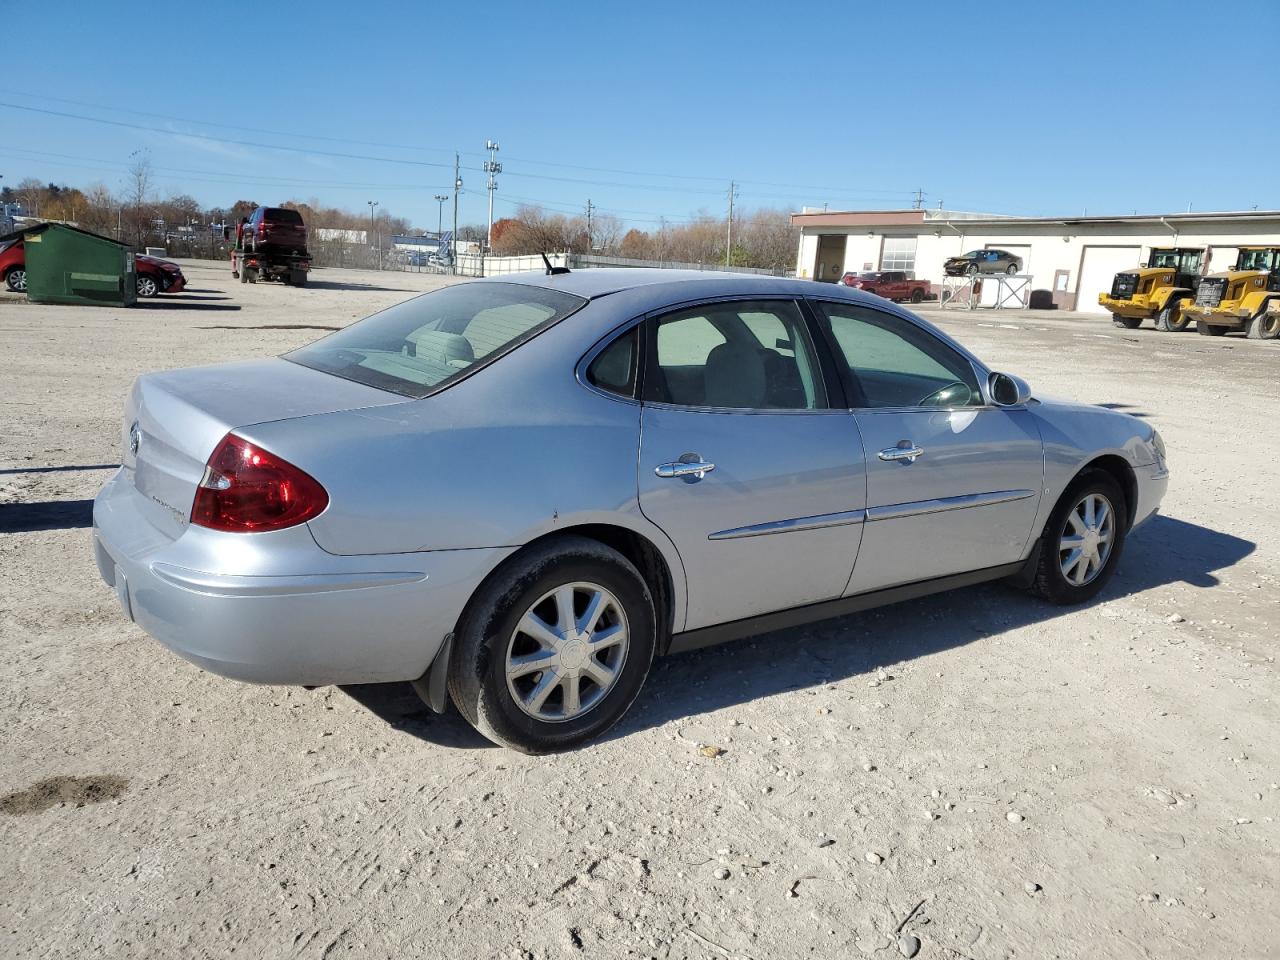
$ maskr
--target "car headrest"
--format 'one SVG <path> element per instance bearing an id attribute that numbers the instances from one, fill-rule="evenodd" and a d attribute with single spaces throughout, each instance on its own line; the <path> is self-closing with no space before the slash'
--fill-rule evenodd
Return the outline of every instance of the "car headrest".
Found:
<path id="1" fill-rule="evenodd" d="M 765 366 L 758 350 L 748 344 L 737 342 L 726 342 L 715 347 L 708 356 L 705 367 L 705 401 L 708 406 L 734 408 L 759 408 L 764 400 L 767 386 Z"/>
<path id="2" fill-rule="evenodd" d="M 419 330 L 409 335 L 406 340 L 414 345 L 416 354 L 419 358 L 433 360 L 453 369 L 461 369 L 471 365 L 476 358 L 471 342 L 461 335 L 434 330 Z"/>

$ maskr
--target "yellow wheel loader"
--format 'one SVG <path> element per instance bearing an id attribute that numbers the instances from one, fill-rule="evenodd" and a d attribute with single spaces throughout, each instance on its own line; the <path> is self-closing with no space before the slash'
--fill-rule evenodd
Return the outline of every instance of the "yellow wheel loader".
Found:
<path id="1" fill-rule="evenodd" d="M 1099 294 L 1098 303 L 1112 313 L 1113 322 L 1118 326 L 1131 329 L 1139 327 L 1146 319 L 1154 320 L 1156 329 L 1166 332 L 1178 332 L 1187 328 L 1188 322 L 1182 307 L 1194 297 L 1205 252 L 1199 248 L 1153 248 L 1147 263 L 1134 270 L 1116 273 L 1110 293 Z"/>
<path id="2" fill-rule="evenodd" d="M 1244 331 L 1250 339 L 1277 339 L 1280 335 L 1280 307 L 1275 306 L 1280 299 L 1280 247 L 1240 247 L 1235 269 L 1201 278 L 1194 299 L 1183 310 L 1189 321 L 1194 321 L 1201 336 L 1221 336 L 1230 331 Z"/>

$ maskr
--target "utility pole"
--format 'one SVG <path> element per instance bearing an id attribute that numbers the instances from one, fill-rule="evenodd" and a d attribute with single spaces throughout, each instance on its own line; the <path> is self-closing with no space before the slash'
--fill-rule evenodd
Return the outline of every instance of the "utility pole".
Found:
<path id="1" fill-rule="evenodd" d="M 378 205 L 378 201 L 367 201 L 370 208 L 371 224 L 371 232 L 377 234 L 375 216 L 375 209 Z M 382 265 L 380 235 L 377 235 L 377 269 L 382 270 Z"/>
<path id="2" fill-rule="evenodd" d="M 438 194 L 433 196 L 438 204 L 438 224 L 437 233 L 438 239 L 442 231 L 442 215 L 443 203 L 449 199 L 448 195 L 442 195 Z"/>
<path id="3" fill-rule="evenodd" d="M 728 216 L 727 239 L 725 261 L 726 266 L 731 266 L 734 205 L 737 193 L 736 182 L 731 181 L 728 193 Z"/>
<path id="4" fill-rule="evenodd" d="M 915 197 L 912 205 L 914 209 L 923 209 L 924 199 L 926 195 L 922 188 L 918 188 L 915 192 Z"/>
<path id="5" fill-rule="evenodd" d="M 484 163 L 484 172 L 489 175 L 487 180 L 488 200 L 488 227 L 486 237 L 486 247 L 491 249 L 492 237 L 494 194 L 497 188 L 496 174 L 502 173 L 502 165 L 496 161 L 496 155 L 499 149 L 499 143 L 494 140 L 487 140 L 485 149 L 489 151 L 490 159 Z"/>
<path id="6" fill-rule="evenodd" d="M 460 155 L 455 152 L 455 175 L 453 197 L 453 227 L 451 243 L 452 247 L 450 256 L 451 274 L 457 275 L 457 243 L 458 213 L 458 198 L 463 185 L 463 181 L 460 175 Z"/>
<path id="7" fill-rule="evenodd" d="M 594 205 L 589 197 L 586 204 L 586 218 L 587 248 L 586 252 L 589 256 L 592 251 L 593 215 Z"/>

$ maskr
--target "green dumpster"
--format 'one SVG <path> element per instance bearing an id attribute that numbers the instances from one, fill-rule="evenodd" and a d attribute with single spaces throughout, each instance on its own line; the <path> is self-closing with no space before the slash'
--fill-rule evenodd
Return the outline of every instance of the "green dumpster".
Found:
<path id="1" fill-rule="evenodd" d="M 27 297 L 32 302 L 69 304 L 131 306 L 137 301 L 134 256 L 125 245 L 90 232 L 62 224 L 46 223 L 23 231 L 27 280 Z"/>

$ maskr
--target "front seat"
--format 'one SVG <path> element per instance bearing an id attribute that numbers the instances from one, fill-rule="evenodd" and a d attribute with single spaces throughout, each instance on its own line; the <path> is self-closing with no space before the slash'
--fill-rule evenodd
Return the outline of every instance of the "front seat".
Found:
<path id="1" fill-rule="evenodd" d="M 707 357 L 704 374 L 706 405 L 714 407 L 754 409 L 762 407 L 766 396 L 767 382 L 764 361 L 755 347 L 739 342 L 726 342 L 715 347 Z"/>

